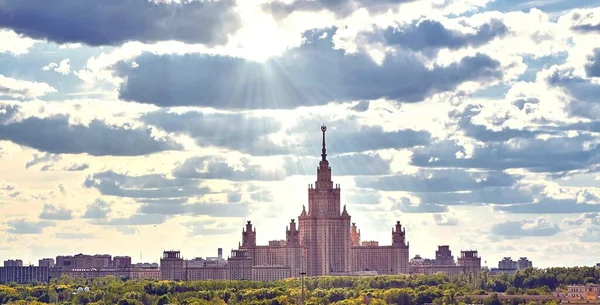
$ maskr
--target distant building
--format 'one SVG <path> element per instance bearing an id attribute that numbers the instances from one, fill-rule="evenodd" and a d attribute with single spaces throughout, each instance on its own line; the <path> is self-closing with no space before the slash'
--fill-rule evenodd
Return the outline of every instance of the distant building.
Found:
<path id="1" fill-rule="evenodd" d="M 38 265 L 41 267 L 46 267 L 51 268 L 55 267 L 55 260 L 52 258 L 43 258 L 38 261 Z"/>
<path id="2" fill-rule="evenodd" d="M 0 283 L 10 283 L 12 282 L 20 284 L 29 283 L 40 283 L 47 282 L 49 277 L 49 267 L 31 266 L 24 266 L 16 264 L 12 265 L 11 266 L 9 262 L 9 266 L 5 266 L 0 268 Z"/>
<path id="3" fill-rule="evenodd" d="M 496 274 L 505 273 L 512 274 L 516 273 L 516 271 L 528 268 L 533 267 L 532 262 L 525 257 L 520 257 L 518 261 L 514 261 L 511 257 L 505 257 L 500 261 L 498 263 L 498 268 L 492 268 L 490 271 L 491 274 Z"/>
<path id="4" fill-rule="evenodd" d="M 252 266 L 252 281 L 276 281 L 291 277 L 291 271 L 290 267 L 286 266 Z"/>
<path id="5" fill-rule="evenodd" d="M 3 264 L 4 267 L 19 267 L 23 266 L 23 264 L 22 260 L 18 259 L 14 260 L 10 259 L 4 261 Z"/>
<path id="6" fill-rule="evenodd" d="M 443 273 L 451 277 L 464 273 L 478 274 L 481 270 L 481 259 L 475 250 L 467 250 L 461 251 L 461 255 L 458 259 L 458 264 L 456 263 L 448 245 L 438 246 L 435 259 L 424 259 L 418 255 L 411 259 L 410 268 L 410 273 L 417 274 L 432 275 L 438 273 Z"/>
<path id="7" fill-rule="evenodd" d="M 183 259 L 180 255 L 180 251 L 164 251 L 163 256 L 160 261 L 161 279 L 166 280 L 185 280 L 185 263 Z"/>

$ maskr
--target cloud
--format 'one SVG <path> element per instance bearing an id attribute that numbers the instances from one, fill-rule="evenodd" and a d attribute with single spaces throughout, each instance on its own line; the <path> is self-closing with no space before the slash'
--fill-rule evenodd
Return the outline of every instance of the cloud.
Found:
<path id="1" fill-rule="evenodd" d="M 28 53 L 30 49 L 36 42 L 35 40 L 21 36 L 13 31 L 0 29 L 0 39 L 3 43 L 0 46 L 0 53 L 7 53 L 13 55 L 22 55 Z"/>
<path id="2" fill-rule="evenodd" d="M 371 12 L 383 12 L 391 8 L 397 7 L 401 4 L 415 1 L 417 0 L 296 0 L 284 2 L 276 0 L 263 4 L 263 9 L 279 18 L 285 17 L 295 12 L 305 11 L 306 12 L 316 12 L 324 10 L 333 12 L 340 17 L 348 16 L 358 8 L 364 8 Z"/>
<path id="3" fill-rule="evenodd" d="M 70 72 L 70 59 L 63 59 L 60 63 L 56 64 L 58 63 L 53 62 L 47 65 L 42 68 L 43 71 L 49 71 L 51 70 L 63 75 L 68 75 Z"/>
<path id="4" fill-rule="evenodd" d="M 111 211 L 111 206 L 110 208 L 109 204 L 102 200 L 98 199 L 97 198 L 94 202 L 88 205 L 84 214 L 81 218 L 92 219 L 106 219 Z"/>
<path id="5" fill-rule="evenodd" d="M 390 27 L 373 35 L 367 35 L 371 42 L 385 41 L 387 45 L 397 46 L 411 50 L 426 53 L 430 53 L 445 48 L 454 50 L 467 47 L 477 47 L 485 44 L 496 38 L 502 37 L 508 33 L 508 28 L 501 20 L 493 19 L 488 22 L 474 28 L 472 33 L 462 32 L 448 28 L 440 21 L 428 19 L 414 20 L 410 25 L 399 27 Z"/>
<path id="6" fill-rule="evenodd" d="M 509 221 L 493 225 L 491 231 L 492 234 L 506 237 L 507 238 L 536 237 L 554 236 L 560 232 L 560 227 L 549 219 L 545 217 L 539 217 L 533 220 Z"/>
<path id="7" fill-rule="evenodd" d="M 480 190 L 491 187 L 507 187 L 513 185 L 518 178 L 501 172 L 470 172 L 462 170 L 422 170 L 414 175 L 408 174 L 403 174 L 375 177 L 356 177 L 355 180 L 357 187 L 366 188 L 372 188 L 384 191 L 399 191 L 423 193 L 438 192 L 450 192 L 476 190 Z"/>
<path id="8" fill-rule="evenodd" d="M 352 204 L 375 205 L 380 204 L 382 197 L 377 190 L 368 189 L 364 189 L 354 188 L 355 189 L 345 190 L 341 193 L 341 201 L 345 203 Z"/>
<path id="9" fill-rule="evenodd" d="M 5 96 L 14 98 L 19 99 L 24 99 L 40 97 L 45 95 L 51 93 L 57 92 L 56 89 L 45 83 L 20 80 L 4 76 L 5 75 L 0 74 L 0 97 Z"/>
<path id="10" fill-rule="evenodd" d="M 235 232 L 238 228 L 230 226 L 225 223 L 214 220 L 198 220 L 200 221 L 195 221 L 184 223 L 185 226 L 189 227 L 188 237 L 192 237 L 196 236 L 219 235 L 226 235 Z"/>
<path id="11" fill-rule="evenodd" d="M 334 176 L 358 176 L 385 175 L 391 173 L 390 165 L 391 161 L 382 157 L 376 153 L 357 153 L 353 154 L 335 155 L 332 157 L 327 157 Z M 285 167 L 289 175 L 316 175 L 316 169 L 321 159 L 316 157 L 289 157 L 284 159 Z"/>
<path id="12" fill-rule="evenodd" d="M 455 226 L 459 225 L 459 221 L 457 218 L 444 214 L 433 214 L 433 218 L 437 226 Z"/>
<path id="13" fill-rule="evenodd" d="M 515 138 L 505 142 L 491 142 L 468 150 L 463 146 L 454 141 L 445 140 L 427 147 L 416 149 L 411 159 L 411 165 L 423 167 L 439 167 L 474 168 L 492 170 L 499 170 L 521 168 L 527 169 L 532 172 L 563 172 L 587 168 L 593 164 L 597 164 L 600 148 L 597 144 L 590 144 L 594 137 L 584 134 L 571 137 L 529 138 Z"/>
<path id="14" fill-rule="evenodd" d="M 147 203 L 140 206 L 137 213 L 144 214 L 169 215 L 196 215 L 194 216 L 203 215 L 213 217 L 244 217 L 248 216 L 249 207 L 249 203 L 227 203 L 197 202 L 199 203 L 179 204 L 151 204 Z"/>
<path id="15" fill-rule="evenodd" d="M 42 155 L 34 153 L 32 160 L 28 161 L 25 165 L 26 169 L 39 164 L 44 164 L 40 169 L 40 171 L 82 171 L 89 168 L 89 164 L 83 163 L 72 163 L 69 165 L 56 168 L 55 164 L 62 160 L 62 156 L 54 154 L 46 153 Z"/>
<path id="16" fill-rule="evenodd" d="M 47 40 L 61 44 L 70 43 L 83 43 L 91 46 L 112 45 L 119 45 L 129 41 L 139 41 L 149 43 L 164 40 L 178 40 L 192 43 L 221 44 L 227 42 L 227 35 L 238 29 L 240 19 L 234 11 L 234 0 L 206 1 L 159 2 L 142 0 L 107 0 L 99 2 L 94 0 L 71 1 L 67 0 L 52 0 L 40 2 L 33 0 L 5 0 L 0 8 L 0 26 L 35 39 Z"/>
<path id="17" fill-rule="evenodd" d="M 535 202 L 500 206 L 495 206 L 493 210 L 517 214 L 569 214 L 593 212 L 600 212 L 600 204 L 580 203 L 573 199 L 561 199 L 549 198 L 542 198 Z"/>
<path id="18" fill-rule="evenodd" d="M 102 120 L 94 119 L 88 125 L 70 124 L 68 115 L 55 115 L 44 118 L 29 117 L 22 120 L 0 125 L 0 139 L 9 141 L 41 151 L 57 154 L 76 154 L 85 153 L 96 156 L 112 155 L 119 156 L 135 156 L 149 154 L 167 150 L 180 150 L 182 146 L 168 139 L 159 139 L 152 136 L 151 131 L 129 126 L 109 126 Z"/>
<path id="19" fill-rule="evenodd" d="M 567 218 L 563 219 L 562 224 L 566 225 L 579 226 L 589 222 L 590 224 L 599 225 L 600 225 L 600 213 L 596 212 L 597 213 L 584 213 L 574 218 Z"/>
<path id="20" fill-rule="evenodd" d="M 155 55 L 147 53 L 134 59 L 136 65 L 121 63 L 116 66 L 116 74 L 124 78 L 119 91 L 119 97 L 124 100 L 156 105 L 164 107 L 173 106 L 203 106 L 224 109 L 291 109 L 303 106 L 323 105 L 333 101 L 348 101 L 384 98 L 404 102 L 418 102 L 433 94 L 455 90 L 460 84 L 468 81 L 479 82 L 495 81 L 503 78 L 499 62 L 484 54 L 477 54 L 444 66 L 427 67 L 415 56 L 403 53 L 389 54 L 380 66 L 364 53 L 346 54 L 343 50 L 335 49 L 331 37 L 335 30 L 325 31 L 315 31 L 307 33 L 307 41 L 299 47 L 290 50 L 280 57 L 271 59 L 264 63 L 250 62 L 240 58 L 206 55 Z M 220 71 L 216 75 L 211 71 Z M 170 75 L 165 78 L 158 75 Z"/>
<path id="21" fill-rule="evenodd" d="M 379 126 L 361 126 L 350 120 L 333 119 L 329 117 L 311 115 L 296 116 L 296 122 L 294 126 L 283 130 L 289 136 L 282 141 L 274 141 L 269 137 L 282 131 L 283 125 L 277 114 L 269 116 L 260 116 L 249 113 L 205 113 L 193 111 L 182 113 L 170 113 L 164 110 L 160 110 L 143 115 L 140 119 L 145 123 L 169 132 L 188 135 L 195 139 L 197 145 L 204 147 L 213 146 L 230 149 L 257 156 L 272 155 L 318 155 L 320 151 L 321 133 L 318 129 L 325 120 L 329 131 L 335 134 L 327 139 L 328 147 L 338 154 L 384 149 L 399 149 L 428 144 L 431 140 L 431 134 L 426 131 L 417 131 L 409 129 L 390 131 L 385 131 Z M 314 132 L 307 132 L 306 126 L 315 126 Z"/>
<path id="22" fill-rule="evenodd" d="M 7 230 L 8 233 L 15 234 L 41 234 L 44 228 L 48 227 L 52 227 L 56 225 L 54 222 L 45 220 L 41 221 L 28 221 L 24 219 L 15 219 L 17 220 L 12 220 L 5 222 L 9 227 Z"/>
<path id="23" fill-rule="evenodd" d="M 73 218 L 72 215 L 72 211 L 63 207 L 59 207 L 49 204 L 44 204 L 43 209 L 39 216 L 40 219 L 49 220 L 70 220 Z"/>
<path id="24" fill-rule="evenodd" d="M 587 74 L 588 77 L 600 77 L 600 48 L 595 48 L 593 56 L 588 56 L 588 62 L 585 66 L 585 70 Z"/>
<path id="25" fill-rule="evenodd" d="M 96 225 L 121 226 L 135 226 L 156 225 L 161 224 L 165 222 L 168 216 L 159 214 L 135 214 L 125 217 L 113 218 L 109 220 L 93 220 L 89 223 Z"/>
<path id="26" fill-rule="evenodd" d="M 74 239 L 78 240 L 87 239 L 91 239 L 95 238 L 95 234 L 76 232 L 58 232 L 54 234 L 55 237 L 61 239 Z"/>
<path id="27" fill-rule="evenodd" d="M 155 174 L 136 176 L 131 176 L 110 171 L 96 173 L 87 176 L 83 186 L 90 188 L 96 188 L 102 195 L 135 198 L 174 198 L 183 197 L 200 196 L 211 192 L 210 188 L 205 186 L 201 186 L 199 181 L 191 179 L 171 179 L 161 174 Z"/>
<path id="28" fill-rule="evenodd" d="M 448 212 L 448 207 L 434 204 L 425 204 L 423 203 L 415 204 L 410 201 L 410 199 L 404 197 L 402 198 L 394 198 L 390 197 L 389 199 L 393 202 L 391 209 L 393 211 L 399 211 L 405 213 L 439 213 Z"/>
<path id="29" fill-rule="evenodd" d="M 534 199 L 533 195 L 529 192 L 513 187 L 491 187 L 477 190 L 450 192 L 431 192 L 414 194 L 419 198 L 421 203 L 434 203 L 444 205 L 465 205 L 496 204 L 508 204 L 529 203 L 533 201 Z"/>
<path id="30" fill-rule="evenodd" d="M 229 164 L 225 159 L 214 156 L 209 157 L 193 157 L 186 160 L 178 167 L 173 171 L 173 175 L 178 178 L 197 179 L 219 179 L 235 181 L 273 181 L 282 180 L 287 176 L 285 170 L 280 168 L 275 168 L 271 170 L 266 169 L 259 165 L 250 163 L 250 160 L 246 158 L 241 158 L 239 164 Z"/>

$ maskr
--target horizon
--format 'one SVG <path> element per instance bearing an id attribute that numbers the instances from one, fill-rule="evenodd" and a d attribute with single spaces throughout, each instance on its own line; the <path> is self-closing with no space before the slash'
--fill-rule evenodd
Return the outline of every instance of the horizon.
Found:
<path id="1" fill-rule="evenodd" d="M 223 0 L 211 2 L 160 1 L 80 0 L 61 1 L 5 0 L 0 11 L 0 258 L 37 262 L 39 258 L 80 253 L 128 255 L 135 261 L 158 262 L 163 249 L 177 249 L 186 258 L 214 256 L 218 248 L 237 249 L 246 221 L 253 221 L 258 245 L 285 238 L 285 227 L 308 206 L 307 186 L 315 182 L 321 151 L 321 125 L 327 125 L 327 157 L 331 165 L 333 184 L 341 184 L 341 202 L 361 231 L 361 239 L 391 245 L 393 224 L 400 220 L 410 244 L 409 257 L 433 258 L 438 245 L 449 245 L 455 258 L 461 250 L 474 249 L 489 268 L 505 257 L 528 257 L 535 266 L 595 266 L 600 255 L 600 166 L 600 105 L 600 6 L 596 1 L 432 0 L 266 1 Z"/>

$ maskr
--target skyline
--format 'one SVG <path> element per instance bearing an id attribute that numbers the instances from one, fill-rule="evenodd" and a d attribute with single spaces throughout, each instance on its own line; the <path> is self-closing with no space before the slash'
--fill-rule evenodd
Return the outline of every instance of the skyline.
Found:
<path id="1" fill-rule="evenodd" d="M 475 248 L 490 267 L 505 256 L 530 258 L 538 267 L 583 265 L 594 266 L 600 253 L 600 196 L 598 168 L 600 65 L 600 6 L 589 0 L 516 1 L 512 0 L 332 1 L 327 0 L 278 2 L 222 0 L 210 3 L 133 0 L 128 2 L 83 0 L 60 1 L 6 0 L 0 6 L 0 42 L 0 81 L 0 259 L 21 258 L 25 262 L 59 254 L 106 253 L 159 260 L 162 250 L 175 249 L 192 256 L 212 256 L 217 248 L 236 249 L 245 222 L 250 220 L 257 229 L 258 243 L 285 238 L 284 228 L 307 204 L 306 188 L 315 180 L 321 145 L 319 127 L 324 123 L 328 127 L 327 149 L 334 182 L 341 185 L 341 200 L 363 232 L 362 239 L 391 244 L 390 230 L 397 219 L 402 222 L 410 248 L 409 257 L 432 255 L 439 244 L 456 250 Z"/>

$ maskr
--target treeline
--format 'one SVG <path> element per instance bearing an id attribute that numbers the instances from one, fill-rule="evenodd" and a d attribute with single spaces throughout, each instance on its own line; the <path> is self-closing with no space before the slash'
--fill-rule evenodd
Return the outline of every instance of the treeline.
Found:
<path id="1" fill-rule="evenodd" d="M 429 276 L 415 275 L 376 276 L 370 277 L 322 277 L 305 279 L 305 304 L 369 304 L 373 305 L 385 304 L 417 305 L 430 303 L 442 305 L 481 302 L 485 305 L 497 305 L 502 304 L 497 294 L 522 295 L 509 301 L 512 305 L 529 303 L 527 296 L 536 295 L 548 295 L 557 288 L 564 289 L 566 285 L 577 284 L 600 283 L 600 268 L 586 267 L 571 268 L 527 269 L 511 274 L 492 275 L 484 271 L 477 275 L 465 274 L 451 278 L 441 274 Z M 259 305 L 300 304 L 302 290 L 300 278 L 273 282 L 233 281 L 203 281 L 187 282 L 132 280 L 125 278 L 110 277 L 86 280 L 62 277 L 45 284 L 18 285 L 14 284 L 0 285 L 0 304 L 40 304 L 137 305 L 172 304 L 193 305 L 216 304 L 255 304 Z M 476 299 L 468 296 L 486 295 L 485 299 Z M 78 287 L 90 287 L 89 291 L 78 291 Z"/>

